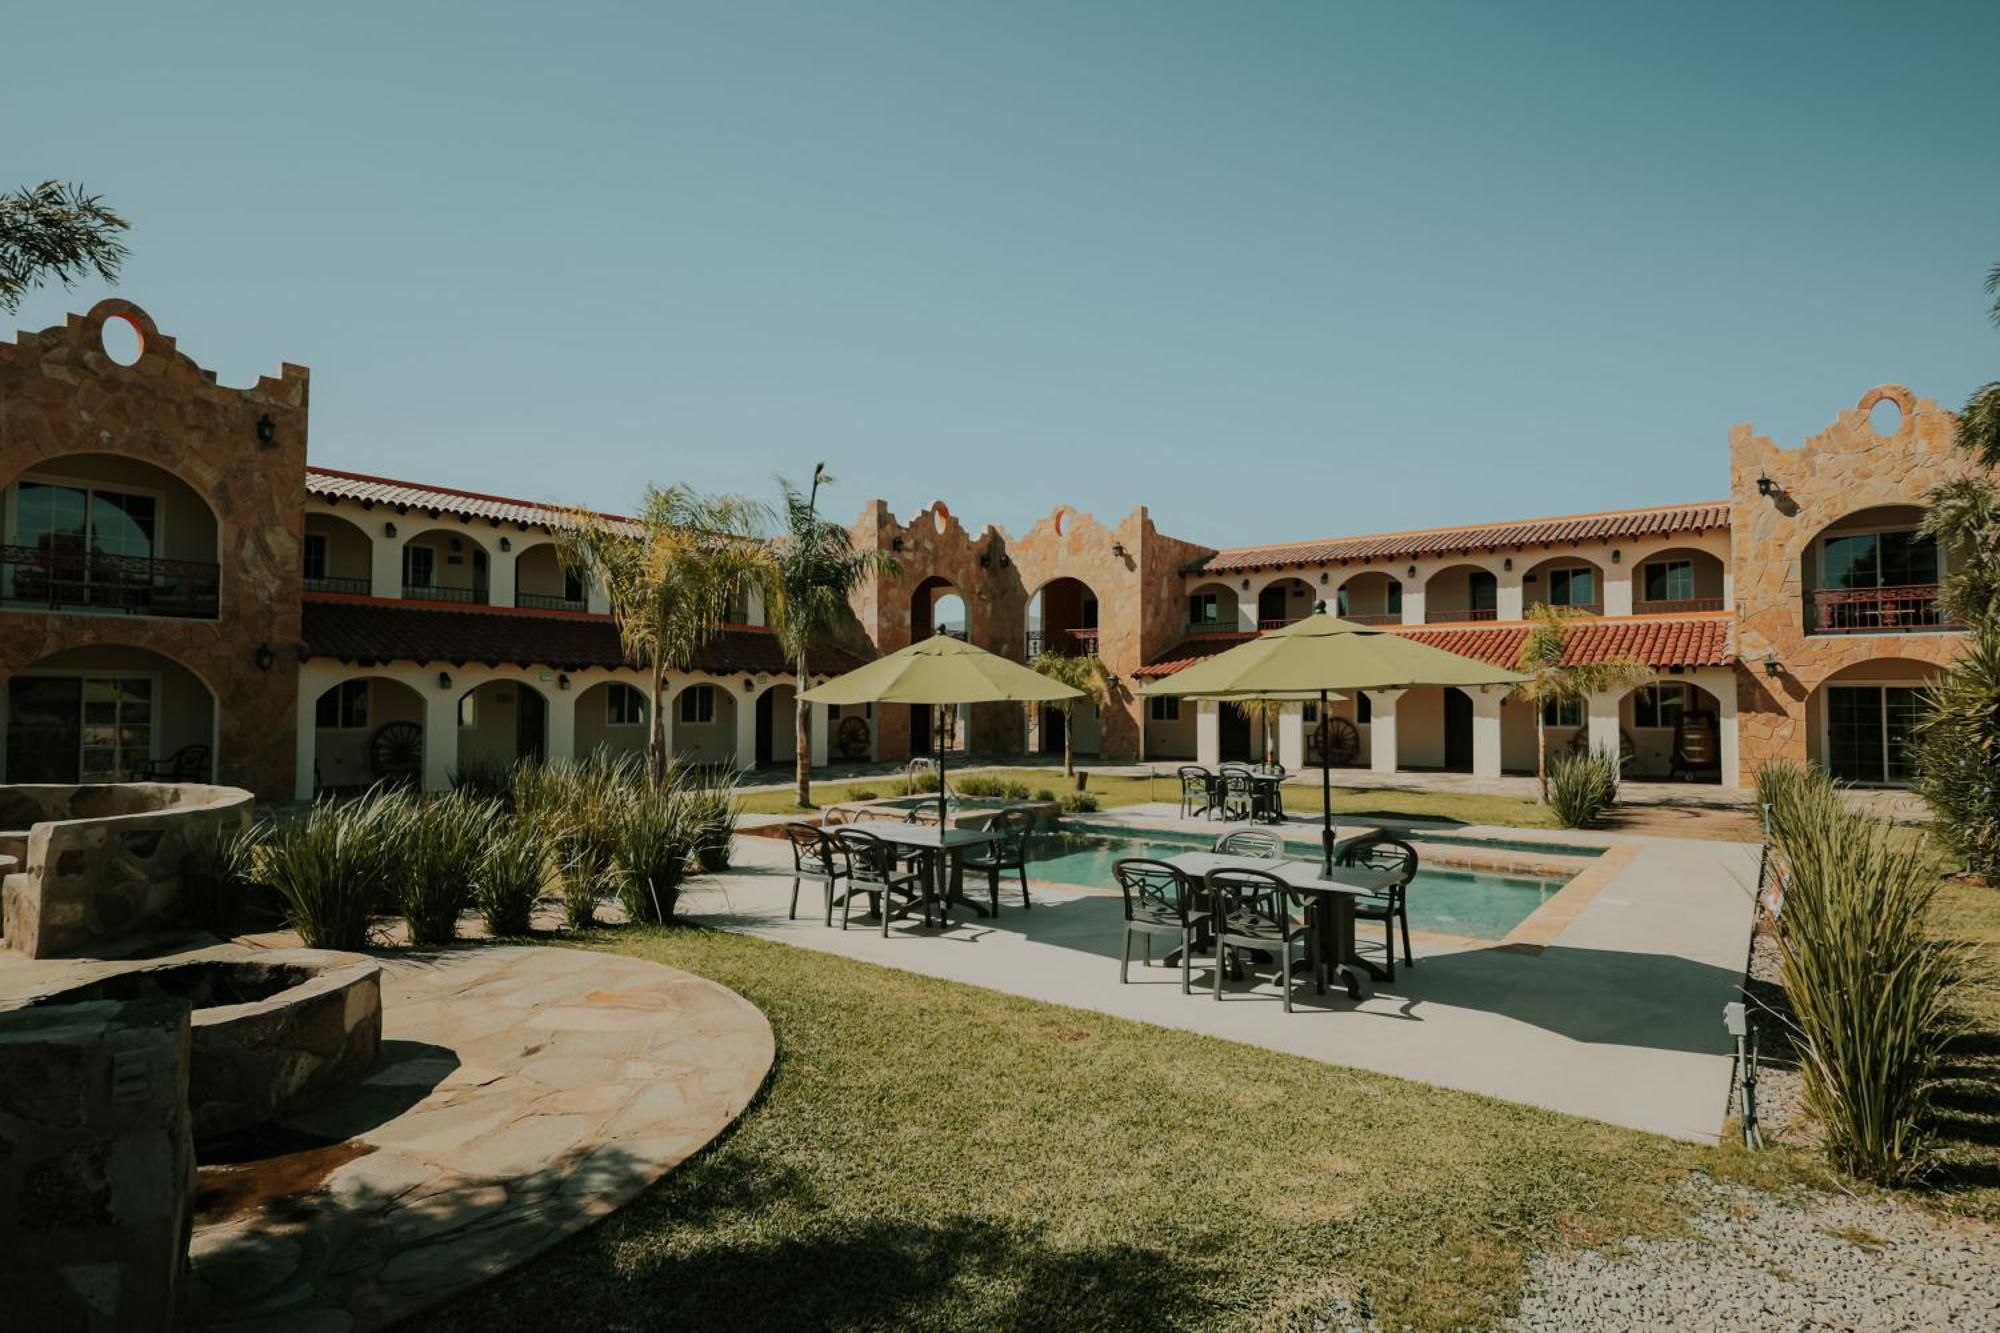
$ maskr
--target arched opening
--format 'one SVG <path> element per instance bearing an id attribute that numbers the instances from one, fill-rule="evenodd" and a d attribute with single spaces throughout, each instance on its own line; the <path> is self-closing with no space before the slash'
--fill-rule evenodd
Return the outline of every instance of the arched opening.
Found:
<path id="1" fill-rule="evenodd" d="M 1898 633 L 1942 627 L 1946 622 L 1937 602 L 1937 586 L 1945 574 L 1948 553 L 1941 551 L 1935 540 L 1916 531 L 1924 511 L 1915 505 L 1882 506 L 1856 511 L 1823 528 L 1807 545 L 1801 557 L 1801 583 L 1807 632 L 1817 634 Z"/>
<path id="2" fill-rule="evenodd" d="M 541 762 L 547 755 L 548 700 L 537 688 L 517 680 L 489 680 L 459 695 L 457 761 L 462 770 L 502 768 L 519 761 Z"/>
<path id="3" fill-rule="evenodd" d="M 0 703 L 5 712 L 0 770 L 7 783 L 77 784 L 147 780 L 206 781 L 213 777 L 218 713 L 213 693 L 199 676 L 172 659 L 150 650 L 123 646 L 89 646 L 50 654 L 8 678 Z"/>
<path id="4" fill-rule="evenodd" d="M 1285 577 L 1268 584 L 1259 590 L 1257 602 L 1257 626 L 1260 631 L 1275 630 L 1310 615 L 1313 602 L 1313 589 L 1301 579 L 1294 577 Z"/>
<path id="5" fill-rule="evenodd" d="M 1327 724 L 1323 735 L 1320 724 L 1320 705 L 1316 700 L 1302 704 L 1302 728 L 1307 766 L 1319 767 L 1329 759 L 1332 768 L 1368 768 L 1370 761 L 1371 702 L 1364 691 L 1353 691 L 1347 697 L 1334 700 L 1327 705 Z"/>
<path id="6" fill-rule="evenodd" d="M 1524 609 L 1545 604 L 1593 614 L 1603 614 L 1603 571 L 1593 562 L 1574 557 L 1555 557 L 1538 563 L 1523 574 L 1522 585 Z"/>
<path id="7" fill-rule="evenodd" d="M 1452 687 L 1423 687 L 1406 690 L 1396 704 L 1397 769 L 1470 773 L 1473 767 L 1473 706 L 1469 694 Z"/>
<path id="8" fill-rule="evenodd" d="M 1095 655 L 1098 645 L 1098 599 L 1092 590 L 1080 580 L 1066 576 L 1050 580 L 1031 597 L 1028 605 L 1026 659 L 1031 660 L 1045 651 L 1069 655 Z"/>
<path id="9" fill-rule="evenodd" d="M 760 692 L 755 701 L 754 765 L 759 768 L 789 768 L 795 763 L 799 741 L 797 718 L 797 691 L 794 683 L 776 683 Z"/>
<path id="10" fill-rule="evenodd" d="M 1237 591 L 1225 583 L 1211 580 L 1197 586 L 1188 593 L 1188 634 L 1235 632 L 1241 628 Z"/>
<path id="11" fill-rule="evenodd" d="M 683 685 L 671 694 L 669 700 L 672 747 L 676 756 L 684 762 L 713 767 L 738 767 L 736 722 L 738 702 L 727 682 L 696 682 Z M 742 756 L 747 763 L 751 756 Z"/>
<path id="12" fill-rule="evenodd" d="M 924 578 L 911 593 L 910 616 L 913 642 L 940 634 L 968 642 L 972 636 L 968 604 L 954 583 L 939 575 Z M 940 739 L 934 728 L 941 726 L 944 747 L 949 750 L 963 750 L 968 731 L 969 705 L 943 712 L 928 705 L 909 705 L 910 754 L 917 755 L 933 753 Z"/>
<path id="13" fill-rule="evenodd" d="M 1335 614 L 1340 618 L 1362 624 L 1401 624 L 1403 616 L 1403 585 L 1401 581 L 1379 571 L 1370 571 L 1355 575 L 1341 584 L 1336 593 Z"/>
<path id="14" fill-rule="evenodd" d="M 402 550 L 402 595 L 407 599 L 482 605 L 490 603 L 489 554 L 480 542 L 455 529 L 439 527 L 418 532 L 405 539 Z"/>
<path id="15" fill-rule="evenodd" d="M 1652 552 L 1639 560 L 1633 570 L 1633 610 L 1635 614 L 1666 614 L 1723 610 L 1725 569 L 1723 561 L 1712 553 L 1689 546 Z"/>
<path id="16" fill-rule="evenodd" d="M 575 749 L 579 756 L 600 753 L 615 755 L 645 755 L 649 744 L 651 713 L 646 682 L 635 679 L 631 681 L 606 681 L 591 686 L 578 694 L 574 723 Z"/>
<path id="17" fill-rule="evenodd" d="M 74 454 L 46 460 L 8 484 L 4 500 L 4 528 L 0 530 L 0 602 L 12 607 L 214 619 L 219 607 L 219 523 L 207 500 L 179 476 L 148 463 L 109 454 Z"/>
<path id="18" fill-rule="evenodd" d="M 1914 780 L 1913 729 L 1921 709 L 1921 691 L 1942 669 L 1934 664 L 1899 658 L 1879 658 L 1856 663 L 1828 677 L 1807 700 L 1807 755 L 1838 779 L 1858 786 L 1887 787 L 1907 786 Z"/>
<path id="19" fill-rule="evenodd" d="M 542 541 L 515 555 L 515 606 L 580 612 L 588 609 L 588 595 L 585 582 L 581 575 L 565 568 L 558 558 L 556 545 Z"/>
<path id="20" fill-rule="evenodd" d="M 1478 565 L 1458 564 L 1443 568 L 1430 576 L 1425 583 L 1425 618 L 1427 623 L 1440 623 L 1491 620 L 1497 617 L 1497 576 Z"/>
<path id="21" fill-rule="evenodd" d="M 361 528 L 344 517 L 322 512 L 309 512 L 305 515 L 302 554 L 303 585 L 306 591 L 368 596 L 372 591 L 372 542 Z"/>
<path id="22" fill-rule="evenodd" d="M 422 782 L 425 734 L 423 698 L 413 686 L 386 676 L 357 676 L 323 690 L 315 702 L 314 735 L 314 787 L 321 791 L 359 791 L 378 781 L 416 786 Z"/>
<path id="23" fill-rule="evenodd" d="M 1720 705 L 1714 693 L 1692 682 L 1667 675 L 1652 683 L 1630 690 L 1619 703 L 1621 751 L 1627 758 L 1623 775 L 1639 779 L 1674 779 L 1720 783 Z"/>

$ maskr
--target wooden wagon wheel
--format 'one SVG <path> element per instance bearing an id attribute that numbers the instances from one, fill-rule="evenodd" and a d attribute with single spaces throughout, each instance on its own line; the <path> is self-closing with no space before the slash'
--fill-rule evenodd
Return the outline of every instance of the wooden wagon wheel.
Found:
<path id="1" fill-rule="evenodd" d="M 388 723 L 377 729 L 370 738 L 369 753 L 371 771 L 377 778 L 401 782 L 415 782 L 421 777 L 423 754 L 423 730 L 418 724 L 404 721 Z"/>
<path id="2" fill-rule="evenodd" d="M 838 728 L 837 741 L 840 754 L 845 759 L 852 761 L 864 760 L 868 757 L 870 745 L 870 731 L 867 721 L 859 715 L 849 715 L 842 719 Z"/>
<path id="3" fill-rule="evenodd" d="M 1359 751 L 1359 736 L 1355 725 L 1346 719 L 1336 717 L 1325 720 L 1325 747 L 1331 751 L 1330 766 L 1342 766 L 1352 763 Z M 1306 738 L 1308 762 L 1316 765 L 1329 762 L 1328 757 L 1322 753 L 1322 733 L 1318 724 L 1306 727 Z"/>

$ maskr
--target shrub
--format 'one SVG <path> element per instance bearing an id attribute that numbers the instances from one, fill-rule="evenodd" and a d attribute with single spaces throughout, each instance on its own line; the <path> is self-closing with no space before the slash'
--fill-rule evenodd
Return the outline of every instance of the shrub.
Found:
<path id="1" fill-rule="evenodd" d="M 180 863 L 181 893 L 189 918 L 195 926 L 221 934 L 237 924 L 246 905 L 254 876 L 255 859 L 264 831 L 262 824 L 244 822 L 232 827 L 217 822 L 206 825 L 192 837 Z"/>
<path id="2" fill-rule="evenodd" d="M 1045 787 L 1035 789 L 1033 799 L 1043 802 L 1054 803 L 1058 800 L 1055 790 Z"/>
<path id="3" fill-rule="evenodd" d="M 529 766 L 528 760 L 507 764 L 488 761 L 464 764 L 450 775 L 452 790 L 479 799 L 485 799 L 511 805 L 518 769 Z"/>
<path id="4" fill-rule="evenodd" d="M 279 895 L 286 921 L 307 947 L 352 950 L 366 945 L 373 911 L 388 895 L 403 866 L 412 802 L 407 793 L 378 786 L 356 800 L 343 803 L 322 800 L 297 818 L 277 825 L 256 854 L 257 877 Z"/>
<path id="5" fill-rule="evenodd" d="M 846 799 L 852 801 L 870 801 L 878 799 L 878 794 L 874 789 L 858 788 L 849 791 Z"/>
<path id="6" fill-rule="evenodd" d="M 1059 808 L 1066 813 L 1088 813 L 1097 812 L 1101 807 L 1098 795 L 1084 791 L 1076 791 L 1063 794 L 1059 799 Z"/>
<path id="7" fill-rule="evenodd" d="M 548 852 L 542 831 L 536 826 L 517 819 L 506 822 L 486 847 L 478 870 L 474 898 L 489 934 L 498 937 L 526 935 L 531 927 L 533 910 L 547 876 Z"/>
<path id="8" fill-rule="evenodd" d="M 488 836 L 502 812 L 496 802 L 455 791 L 416 803 L 410 816 L 397 898 L 413 944 L 429 948 L 449 944 L 455 936 L 458 919 L 472 903 Z"/>
<path id="9" fill-rule="evenodd" d="M 1896 842 L 1891 824 L 1847 811 L 1829 779 L 1791 766 L 1772 766 L 1757 775 L 1758 796 L 1768 808 L 1773 841 L 1786 877 L 1776 925 L 1780 972 L 1801 1067 L 1805 1104 L 1822 1129 L 1824 1150 L 1837 1167 L 1880 1184 L 1907 1181 L 1924 1167 L 1930 1148 L 1931 1102 L 1947 1047 L 1962 1029 L 1952 1007 L 1962 951 L 1933 941 L 1927 920 L 1941 879 L 1921 846 Z"/>
<path id="10" fill-rule="evenodd" d="M 593 923 L 597 899 L 605 889 L 621 807 L 649 784 L 643 763 L 635 756 L 612 756 L 600 751 L 581 761 L 557 760 L 540 765 L 524 765 L 516 770 L 512 787 L 517 817 L 541 831 L 560 874 L 568 924 L 579 930 Z"/>
<path id="11" fill-rule="evenodd" d="M 1000 798 L 1012 800 L 1027 800 L 1030 795 L 1030 789 L 1024 781 L 974 774 L 958 779 L 954 785 L 959 794 L 965 796 Z"/>
<path id="12" fill-rule="evenodd" d="M 939 790 L 940 782 L 939 775 L 934 771 L 923 771 L 901 778 L 891 793 L 895 796 L 907 796 L 925 794 L 934 794 Z"/>
<path id="13" fill-rule="evenodd" d="M 690 801 L 694 823 L 694 849 L 701 871 L 711 873 L 726 869 L 730 864 L 733 836 L 741 806 L 734 796 L 733 780 L 704 787 L 694 791 Z"/>
<path id="14" fill-rule="evenodd" d="M 1618 760 L 1614 754 L 1601 752 L 1560 755 L 1550 762 L 1548 770 L 1548 803 L 1563 827 L 1578 828 L 1589 826 L 1616 802 L 1619 782 Z"/>
<path id="15" fill-rule="evenodd" d="M 1922 694 L 1922 707 L 1916 727 L 1916 789 L 1933 811 L 1932 831 L 1968 869 L 1990 879 L 2000 875 L 2000 783 L 1995 782 L 1994 765 L 2000 754 L 2000 628 L 1985 623 L 1974 629 L 1964 654 Z"/>
<path id="16" fill-rule="evenodd" d="M 655 924 L 671 920 L 703 823 L 698 794 L 672 785 L 644 791 L 631 797 L 618 822 L 609 877 L 630 920 Z"/>

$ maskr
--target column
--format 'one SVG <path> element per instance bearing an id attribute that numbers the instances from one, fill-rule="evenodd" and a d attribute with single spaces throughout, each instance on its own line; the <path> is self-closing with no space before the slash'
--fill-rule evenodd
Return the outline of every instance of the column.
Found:
<path id="1" fill-rule="evenodd" d="M 1421 569 L 1417 577 L 1409 576 L 1406 571 L 1396 575 L 1403 585 L 1402 602 L 1402 625 L 1422 625 L 1426 623 L 1426 598 Z"/>
<path id="2" fill-rule="evenodd" d="M 1737 689 L 1733 674 L 1722 670 L 1713 680 L 1705 679 L 1699 682 L 1716 697 L 1718 704 L 1718 751 L 1720 784 L 1725 788 L 1736 789 L 1743 785 L 1739 755 L 1739 725 Z"/>
<path id="3" fill-rule="evenodd" d="M 1496 619 L 1500 621 L 1516 621 L 1524 618 L 1523 571 L 1516 569 L 1504 569 L 1496 575 Z"/>
<path id="4" fill-rule="evenodd" d="M 735 744 L 734 761 L 739 770 L 754 769 L 756 762 L 756 738 L 757 694 L 744 692 L 729 681 L 716 681 L 715 688 L 719 691 L 728 691 L 733 697 L 735 708 Z"/>
<path id="5" fill-rule="evenodd" d="M 1635 565 L 1620 563 L 1609 566 L 1603 593 L 1603 613 L 1607 616 L 1627 616 L 1633 614 L 1633 580 Z"/>
<path id="6" fill-rule="evenodd" d="M 1239 588 L 1237 601 L 1238 619 L 1237 628 L 1241 631 L 1256 632 L 1259 626 L 1258 611 L 1258 599 L 1255 591 Z"/>
<path id="7" fill-rule="evenodd" d="M 300 675 L 296 717 L 295 774 L 295 799 L 311 800 L 315 793 L 316 735 L 316 712 L 317 698 L 324 689 L 316 674 L 302 671 Z"/>
<path id="8" fill-rule="evenodd" d="M 1196 726 L 1197 750 L 1196 763 L 1213 771 L 1220 765 L 1220 728 L 1219 704 L 1212 700 L 1200 700 L 1197 705 Z"/>
<path id="9" fill-rule="evenodd" d="M 1592 694 L 1587 701 L 1587 730 L 1589 750 L 1593 753 L 1609 753 L 1615 760 L 1620 751 L 1619 705 L 1623 694 L 1605 691 Z"/>
<path id="10" fill-rule="evenodd" d="M 400 598 L 402 594 L 402 536 L 388 537 L 379 528 L 371 537 L 371 594 L 379 598 Z"/>
<path id="11" fill-rule="evenodd" d="M 1473 707 L 1473 776 L 1483 778 L 1496 778 L 1502 775 L 1501 708 L 1507 693 L 1501 687 L 1489 686 L 1469 690 Z"/>
<path id="12" fill-rule="evenodd" d="M 809 706 L 809 729 L 810 763 L 815 768 L 823 768 L 829 763 L 829 722 L 827 705 L 812 702 Z"/>
<path id="13" fill-rule="evenodd" d="M 1305 752 L 1303 714 L 1303 707 L 1291 706 L 1278 716 L 1278 761 L 1289 771 L 1297 772 L 1305 767 Z"/>
<path id="14" fill-rule="evenodd" d="M 573 682 L 570 688 L 562 688 L 559 683 L 547 696 L 546 739 L 546 757 L 551 760 L 576 758 L 575 731 L 578 688 Z"/>
<path id="15" fill-rule="evenodd" d="M 458 699 L 465 690 L 456 682 L 449 688 L 440 688 L 434 678 L 427 675 L 418 686 L 424 701 L 424 739 L 423 786 L 426 791 L 447 790 L 458 765 Z"/>
<path id="16" fill-rule="evenodd" d="M 498 551 L 496 547 L 487 546 L 468 535 L 467 539 L 470 544 L 486 551 L 488 571 L 489 604 L 498 607 L 512 607 L 516 605 L 516 582 L 518 553 Z"/>
<path id="17" fill-rule="evenodd" d="M 1371 746 L 1370 767 L 1372 772 L 1380 774 L 1394 774 L 1397 770 L 1397 743 L 1396 706 L 1405 691 L 1399 690 L 1371 690 L 1366 692 L 1371 708 L 1370 742 Z M 1406 592 L 1406 611 L 1408 605 Z"/>

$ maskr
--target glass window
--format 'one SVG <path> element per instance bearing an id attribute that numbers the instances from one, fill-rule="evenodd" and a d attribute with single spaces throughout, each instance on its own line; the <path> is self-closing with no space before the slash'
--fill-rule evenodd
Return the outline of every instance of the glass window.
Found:
<path id="1" fill-rule="evenodd" d="M 153 555 L 156 520 L 156 503 L 154 497 L 93 490 L 91 497 L 91 549 L 98 554 L 146 559 Z"/>
<path id="2" fill-rule="evenodd" d="M 48 552 L 81 552 L 85 543 L 87 492 L 80 488 L 24 480 L 17 490 L 16 544 Z"/>
<path id="3" fill-rule="evenodd" d="M 1671 729 L 1678 725 L 1680 719 L 1691 707 L 1691 690 L 1686 684 L 1663 684 L 1643 687 L 1635 693 L 1633 710 L 1635 727 Z"/>
<path id="4" fill-rule="evenodd" d="M 1583 701 L 1578 699 L 1552 699 L 1545 702 L 1543 713 L 1544 725 L 1550 727 L 1565 727 L 1578 728 L 1585 725 Z"/>
<path id="5" fill-rule="evenodd" d="M 683 724 L 698 725 L 711 724 L 714 720 L 714 687 L 703 684 L 691 686 L 683 690 L 680 696 L 679 719 Z"/>
<path id="6" fill-rule="evenodd" d="M 1171 696 L 1155 696 L 1150 701 L 1150 712 L 1152 720 L 1162 722 L 1177 722 L 1180 716 L 1180 698 Z"/>
<path id="7" fill-rule="evenodd" d="M 608 687 L 607 714 L 607 725 L 626 726 L 639 725 L 644 722 L 644 696 L 635 688 L 627 684 L 613 683 Z"/>
<path id="8" fill-rule="evenodd" d="M 458 724 L 461 729 L 472 729 L 478 726 L 477 690 L 467 692 L 458 700 Z"/>
<path id="9" fill-rule="evenodd" d="M 435 553 L 432 548 L 425 546 L 405 546 L 403 556 L 403 579 L 406 586 L 426 588 L 434 586 Z"/>
<path id="10" fill-rule="evenodd" d="M 327 578 L 327 539 L 324 534 L 308 533 L 304 537 L 303 556 L 303 575 L 308 580 L 321 580 Z"/>
<path id="11" fill-rule="evenodd" d="M 369 693 L 367 680 L 354 680 L 342 683 L 324 692 L 316 702 L 315 727 L 322 729 L 353 729 L 364 728 L 368 725 L 369 709 Z"/>
<path id="12" fill-rule="evenodd" d="M 1549 575 L 1549 600 L 1552 605 L 1580 607 L 1596 605 L 1598 599 L 1595 594 L 1595 570 L 1590 568 L 1570 568 L 1551 571 Z"/>
<path id="13" fill-rule="evenodd" d="M 1192 593 L 1189 598 L 1189 620 L 1192 625 L 1211 625 L 1219 623 L 1219 601 L 1217 593 Z"/>
<path id="14" fill-rule="evenodd" d="M 150 761 L 152 752 L 152 681 L 138 678 L 85 678 L 82 687 L 82 717 L 79 780 L 83 783 L 128 781 L 139 774 Z"/>
<path id="15" fill-rule="evenodd" d="M 1403 607 L 1403 587 L 1400 581 L 1391 579 L 1387 585 L 1385 611 L 1392 614 L 1401 614 Z"/>
<path id="16" fill-rule="evenodd" d="M 1940 564 L 1935 540 L 1912 531 L 1894 531 L 1829 537 L 1822 542 L 1821 569 L 1823 586 L 1832 589 L 1860 589 L 1935 584 L 1940 578 Z"/>
<path id="17" fill-rule="evenodd" d="M 564 569 L 564 589 L 563 596 L 567 601 L 582 602 L 587 600 L 586 592 L 583 580 L 577 572 Z"/>
<path id="18" fill-rule="evenodd" d="M 1694 599 L 1692 565 L 1688 559 L 1647 563 L 1643 570 L 1643 601 L 1678 601 Z"/>
<path id="19" fill-rule="evenodd" d="M 1483 571 L 1477 571 L 1470 574 L 1468 578 L 1469 608 L 1473 610 L 1494 610 L 1497 606 L 1497 579 L 1493 574 Z"/>
<path id="20" fill-rule="evenodd" d="M 1355 703 L 1356 725 L 1369 725 L 1372 720 L 1372 704 L 1367 692 L 1356 692 L 1353 696 Z"/>

